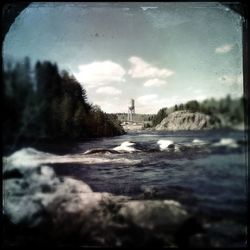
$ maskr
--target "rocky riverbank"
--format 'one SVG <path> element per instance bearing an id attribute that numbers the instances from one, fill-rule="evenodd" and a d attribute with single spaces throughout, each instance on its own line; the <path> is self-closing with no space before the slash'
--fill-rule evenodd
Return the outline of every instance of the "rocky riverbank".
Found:
<path id="1" fill-rule="evenodd" d="M 172 113 L 171 113 L 158 124 L 155 128 L 155 130 L 169 130 L 173 131 L 178 130 L 193 130 L 210 129 L 214 129 L 221 128 L 221 124 L 219 119 L 217 119 L 214 117 L 198 112 L 191 112 L 187 110 L 182 110 L 184 111 L 176 111 Z"/>
<path id="2" fill-rule="evenodd" d="M 51 167 L 45 166 L 35 166 L 13 165 L 5 163 L 3 175 L 3 194 L 4 202 L 3 206 L 4 220 L 4 246 L 25 246 L 33 244 L 63 246 L 69 245 L 86 246 L 145 246 L 154 245 L 170 247 L 181 246 L 196 246 L 200 244 L 208 244 L 201 223 L 178 202 L 171 200 L 149 200 L 145 199 L 135 200 L 125 196 L 117 196 L 104 192 L 93 192 L 91 188 L 83 182 L 69 177 L 58 177 Z"/>

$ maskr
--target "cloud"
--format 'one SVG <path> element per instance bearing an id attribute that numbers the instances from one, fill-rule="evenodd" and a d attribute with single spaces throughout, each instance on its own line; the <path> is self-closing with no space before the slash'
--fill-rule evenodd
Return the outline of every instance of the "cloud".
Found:
<path id="1" fill-rule="evenodd" d="M 168 11 L 144 11 L 145 17 L 153 26 L 154 28 L 159 29 L 165 29 L 169 27 L 174 27 L 180 25 L 184 23 L 190 22 L 190 18 L 187 17 L 189 16 L 184 15 L 180 12 L 176 11 L 172 11 L 170 10 Z"/>
<path id="2" fill-rule="evenodd" d="M 162 80 L 157 78 L 153 78 L 155 79 L 150 79 L 145 82 L 144 85 L 146 87 L 159 87 L 168 83 L 164 80 Z"/>
<path id="3" fill-rule="evenodd" d="M 215 49 L 215 53 L 220 54 L 224 54 L 229 52 L 233 49 L 233 45 L 231 44 L 224 44 L 223 46 L 219 47 L 218 47 Z"/>
<path id="4" fill-rule="evenodd" d="M 138 97 L 135 102 L 136 110 L 136 112 L 141 113 L 157 113 L 161 108 L 166 107 L 172 104 L 173 102 L 175 105 L 175 101 L 172 99 L 176 99 L 175 95 L 170 98 L 161 98 L 156 94 L 149 94 L 151 95 L 146 95 Z"/>
<path id="5" fill-rule="evenodd" d="M 99 87 L 96 91 L 96 93 L 101 94 L 109 95 L 116 96 L 114 95 L 119 95 L 123 92 L 122 91 L 114 87 L 109 86 L 105 86 L 103 87 Z"/>
<path id="6" fill-rule="evenodd" d="M 133 56 L 129 58 L 129 62 L 132 64 L 131 68 L 128 72 L 129 75 L 133 78 L 166 78 L 174 74 L 174 72 L 166 68 L 164 68 L 160 69 L 146 62 L 142 59 L 138 57 L 134 56 Z"/>
<path id="7" fill-rule="evenodd" d="M 237 74 L 239 75 L 223 75 L 223 76 L 219 78 L 220 82 L 224 83 L 230 86 L 237 85 L 243 85 L 243 75 L 241 74 Z"/>
<path id="8" fill-rule="evenodd" d="M 127 108 L 127 104 L 122 102 L 120 99 L 118 101 L 115 96 L 112 100 L 95 100 L 94 103 L 99 106 L 100 106 L 103 111 L 109 113 L 120 113 L 124 112 L 126 113 L 128 109 Z"/>
<path id="9" fill-rule="evenodd" d="M 109 60 L 105 60 L 107 61 L 96 61 L 89 64 L 79 65 L 79 72 L 74 74 L 76 78 L 80 83 L 84 84 L 85 87 L 90 88 L 97 87 L 109 84 L 116 83 L 124 82 L 125 81 L 124 76 L 126 73 L 125 69 L 120 65 L 116 63 Z"/>
<path id="10" fill-rule="evenodd" d="M 206 95 L 198 95 L 197 97 L 196 95 L 194 99 L 198 101 L 202 101 L 208 98 Z"/>
<path id="11" fill-rule="evenodd" d="M 194 94 L 199 94 L 203 93 L 203 90 L 197 89 L 195 89 L 193 90 Z"/>
<path id="12" fill-rule="evenodd" d="M 193 100 L 202 101 L 208 98 L 207 93 L 204 93 L 204 90 L 199 89 L 195 89 L 193 88 L 192 90 L 193 94 L 193 98 L 192 98 Z"/>
<path id="13" fill-rule="evenodd" d="M 156 94 L 149 94 L 151 95 L 146 95 L 138 97 L 137 99 L 138 103 L 142 104 L 143 105 L 148 104 L 148 102 L 153 101 L 156 99 L 157 99 L 158 95 Z"/>

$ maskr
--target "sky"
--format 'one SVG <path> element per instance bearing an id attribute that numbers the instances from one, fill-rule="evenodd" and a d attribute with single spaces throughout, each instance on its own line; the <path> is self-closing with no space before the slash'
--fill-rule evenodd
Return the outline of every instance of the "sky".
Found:
<path id="1" fill-rule="evenodd" d="M 243 96 L 242 55 L 242 19 L 240 15 L 219 3 L 206 2 L 184 3 L 177 2 L 167 3 L 142 2 L 138 3 L 44 3 L 31 3 L 16 19 L 5 38 L 3 46 L 3 61 L 8 58 L 21 59 L 28 56 L 32 62 L 47 60 L 57 63 L 61 70 L 65 69 L 76 78 L 87 91 L 89 102 L 100 106 L 103 111 L 110 113 L 127 112 L 131 97 L 135 100 L 135 112 L 151 114 L 156 113 L 160 108 L 168 107 L 195 99 L 199 101 L 212 97 L 218 99 L 230 94 L 234 98 Z"/>

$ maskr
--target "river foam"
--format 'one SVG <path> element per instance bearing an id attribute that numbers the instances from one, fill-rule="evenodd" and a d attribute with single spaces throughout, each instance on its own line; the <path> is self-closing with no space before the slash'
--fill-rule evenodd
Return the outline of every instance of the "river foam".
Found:
<path id="1" fill-rule="evenodd" d="M 231 138 L 221 138 L 219 142 L 213 144 L 213 146 L 225 146 L 233 148 L 237 148 L 239 146 L 236 141 L 237 140 L 235 140 Z"/>
<path id="2" fill-rule="evenodd" d="M 194 144 L 199 145 L 203 145 L 209 143 L 207 141 L 199 139 L 195 139 L 191 142 Z"/>
<path id="3" fill-rule="evenodd" d="M 191 153 L 207 152 L 208 153 L 214 152 L 215 153 L 225 149 L 232 151 L 238 150 L 240 146 L 237 141 L 231 138 L 222 138 L 216 141 L 208 141 L 195 138 L 195 139 L 185 142 L 176 143 L 172 140 L 159 138 L 159 141 L 152 140 L 146 143 L 144 142 L 123 141 L 120 145 L 113 148 L 106 147 L 100 148 L 93 148 L 81 153 L 60 155 L 40 151 L 31 147 L 23 148 L 15 152 L 11 155 L 7 157 L 3 157 L 3 162 L 4 168 L 12 166 L 33 167 L 41 165 L 50 164 L 78 163 L 88 165 L 113 163 L 111 164 L 122 164 L 133 165 L 140 164 L 142 160 L 135 159 L 131 159 L 131 157 L 124 154 L 129 153 L 151 153 L 164 151 L 174 153 L 185 152 L 189 149 Z"/>
<path id="4" fill-rule="evenodd" d="M 47 164 L 68 163 L 79 163 L 88 165 L 97 164 L 113 163 L 114 164 L 122 164 L 124 163 L 128 165 L 132 165 L 137 164 L 142 162 L 140 160 L 136 160 L 128 159 L 123 157 L 115 158 L 110 158 L 102 156 L 90 156 L 82 154 L 75 154 L 57 155 L 44 152 L 31 148 L 24 148 L 17 151 L 8 157 L 3 158 L 4 167 L 9 169 L 13 167 L 17 166 L 25 168 L 35 167 L 41 165 Z"/>
<path id="5" fill-rule="evenodd" d="M 114 148 L 112 149 L 117 151 L 120 152 L 131 152 L 129 153 L 139 151 L 141 150 L 139 150 L 134 147 L 135 143 L 128 141 L 124 141 L 126 142 L 121 143 L 121 145 Z"/>
<path id="6" fill-rule="evenodd" d="M 174 142 L 171 140 L 158 140 L 157 143 L 159 146 L 161 151 L 168 149 L 171 149 L 169 148 L 174 147 Z"/>

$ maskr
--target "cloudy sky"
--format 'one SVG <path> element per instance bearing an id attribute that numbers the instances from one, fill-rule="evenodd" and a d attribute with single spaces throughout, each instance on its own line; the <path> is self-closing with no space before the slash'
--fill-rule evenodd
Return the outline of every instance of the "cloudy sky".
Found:
<path id="1" fill-rule="evenodd" d="M 33 3 L 21 13 L 11 27 L 4 40 L 3 51 L 4 60 L 10 57 L 17 59 L 29 56 L 34 64 L 38 60 L 49 60 L 57 63 L 60 69 L 65 69 L 75 76 L 87 91 L 89 102 L 100 105 L 105 112 L 126 112 L 130 98 L 135 98 L 136 112 L 141 113 L 154 113 L 163 107 L 167 107 L 194 99 L 201 100 L 211 97 L 219 98 L 229 94 L 233 97 L 240 97 L 243 93 L 242 68 L 242 18 L 236 13 L 218 3 L 155 3 Z"/>

